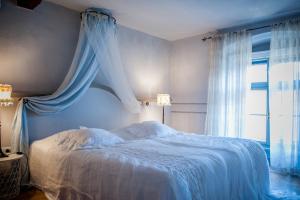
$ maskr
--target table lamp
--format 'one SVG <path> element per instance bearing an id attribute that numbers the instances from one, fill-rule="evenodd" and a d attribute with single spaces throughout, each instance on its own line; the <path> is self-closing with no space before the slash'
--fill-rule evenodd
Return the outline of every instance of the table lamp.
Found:
<path id="1" fill-rule="evenodd" d="M 12 86 L 7 84 L 0 84 L 0 105 L 1 107 L 5 107 L 9 106 L 13 104 L 13 99 L 11 97 L 12 90 Z M 2 152 L 1 139 L 1 117 L 0 119 L 0 158 L 5 157 L 9 157 L 4 153 Z M 1 115 L 1 111 L 0 113 Z"/>
<path id="2" fill-rule="evenodd" d="M 171 105 L 171 101 L 170 96 L 169 94 L 157 94 L 157 105 L 161 106 L 163 107 L 162 120 L 163 125 L 165 121 L 165 117 L 164 115 L 165 111 L 164 110 L 165 106 L 169 106 Z"/>

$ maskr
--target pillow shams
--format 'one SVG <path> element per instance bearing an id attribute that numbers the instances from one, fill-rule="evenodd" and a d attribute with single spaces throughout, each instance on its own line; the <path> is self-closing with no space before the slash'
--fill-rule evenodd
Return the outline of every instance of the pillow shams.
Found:
<path id="1" fill-rule="evenodd" d="M 126 127 L 119 129 L 111 131 L 125 140 L 143 139 L 157 137 L 163 137 L 176 134 L 177 132 L 176 130 L 166 125 L 153 121 L 147 121 L 140 123 L 136 123 Z"/>
<path id="2" fill-rule="evenodd" d="M 59 149 L 69 151 L 78 149 L 93 148 L 101 148 L 114 145 L 120 143 L 124 142 L 124 140 L 116 135 L 109 132 L 103 129 L 91 129 L 85 128 L 83 129 L 73 129 L 60 132 L 50 137 L 53 142 L 57 145 Z"/>

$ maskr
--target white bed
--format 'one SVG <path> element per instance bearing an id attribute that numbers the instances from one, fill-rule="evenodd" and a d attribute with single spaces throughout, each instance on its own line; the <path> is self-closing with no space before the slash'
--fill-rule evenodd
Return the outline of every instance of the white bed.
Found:
<path id="1" fill-rule="evenodd" d="M 201 136 L 178 133 L 167 136 L 133 140 L 126 140 L 120 143 L 102 148 L 96 147 L 89 147 L 71 150 L 62 150 L 49 138 L 35 142 L 31 146 L 30 169 L 32 183 L 44 191 L 49 199 L 80 199 L 131 200 L 143 199 L 147 200 L 162 199 L 170 200 L 195 199 L 213 200 L 217 199 L 230 200 L 238 199 L 245 200 L 265 199 L 269 188 L 268 166 L 264 150 L 257 143 L 247 140 L 232 139 Z"/>
<path id="2" fill-rule="evenodd" d="M 151 129 L 153 124 L 138 124 L 131 127 L 132 137 L 125 134 L 129 129 L 122 129 L 111 134 L 123 139 L 105 146 L 93 145 L 82 146 L 69 149 L 65 149 L 62 143 L 58 143 L 57 137 L 53 136 L 33 142 L 31 146 L 29 163 L 31 178 L 31 183 L 43 190 L 49 199 L 60 199 L 64 200 L 73 199 L 120 200 L 154 200 L 158 199 L 167 200 L 187 200 L 191 199 L 212 200 L 251 200 L 266 199 L 269 192 L 269 168 L 264 150 L 258 143 L 247 140 L 201 136 L 194 134 L 179 133 L 167 127 L 158 124 L 154 124 L 156 128 Z"/>

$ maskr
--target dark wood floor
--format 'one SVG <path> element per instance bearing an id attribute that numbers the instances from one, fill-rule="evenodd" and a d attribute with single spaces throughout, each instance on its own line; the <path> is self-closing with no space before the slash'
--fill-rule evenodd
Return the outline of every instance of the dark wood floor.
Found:
<path id="1" fill-rule="evenodd" d="M 300 199 L 300 178 L 299 178 L 288 176 L 281 175 L 273 172 L 270 173 L 270 177 L 272 196 L 274 196 L 274 200 L 276 199 L 283 200 L 295 200 Z M 13 200 L 47 200 L 46 196 L 41 191 L 34 188 L 31 188 L 25 192 L 23 192 L 15 199 Z"/>
<path id="2" fill-rule="evenodd" d="M 47 199 L 42 191 L 39 190 L 32 187 L 33 188 L 31 188 L 27 190 L 25 191 L 27 192 L 21 192 L 19 196 L 13 200 L 47 200 Z"/>

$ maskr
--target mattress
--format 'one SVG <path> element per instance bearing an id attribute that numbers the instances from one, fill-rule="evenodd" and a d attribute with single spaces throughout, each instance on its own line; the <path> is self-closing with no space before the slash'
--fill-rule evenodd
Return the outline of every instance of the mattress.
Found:
<path id="1" fill-rule="evenodd" d="M 249 140 L 217 137 L 203 136 L 192 134 L 181 133 L 168 136 L 126 141 L 120 144 L 103 148 L 87 148 L 70 151 L 63 151 L 57 148 L 46 139 L 34 142 L 31 146 L 29 164 L 32 184 L 43 190 L 48 198 L 52 200 L 84 199 L 123 200 L 190 200 L 251 200 L 266 199 L 269 192 L 269 167 L 264 149 L 258 143 Z"/>

